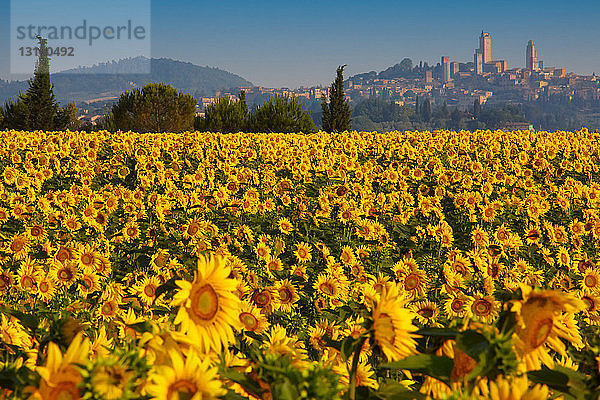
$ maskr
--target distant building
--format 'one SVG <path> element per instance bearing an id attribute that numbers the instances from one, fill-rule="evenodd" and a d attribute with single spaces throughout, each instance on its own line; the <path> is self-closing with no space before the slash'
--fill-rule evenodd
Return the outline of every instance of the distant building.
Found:
<path id="1" fill-rule="evenodd" d="M 442 77 L 442 83 L 448 83 L 450 80 L 450 60 L 448 56 L 443 56 L 441 57 Z"/>
<path id="2" fill-rule="evenodd" d="M 455 61 L 454 61 L 450 63 L 450 77 L 452 78 L 456 77 L 455 76 L 459 71 L 459 63 Z"/>
<path id="3" fill-rule="evenodd" d="M 500 128 L 501 130 L 506 131 L 515 131 L 519 130 L 524 131 L 534 131 L 534 129 L 533 125 L 529 122 L 508 122 L 503 124 Z"/>
<path id="4" fill-rule="evenodd" d="M 539 60 L 538 63 L 538 70 L 543 71 L 544 69 L 544 62 L 543 60 Z"/>
<path id="5" fill-rule="evenodd" d="M 555 68 L 553 72 L 554 77 L 559 78 L 564 78 L 566 73 L 566 72 L 564 68 Z"/>
<path id="6" fill-rule="evenodd" d="M 431 70 L 427 70 L 425 73 L 425 79 L 426 83 L 432 83 L 432 72 Z"/>
<path id="7" fill-rule="evenodd" d="M 485 32 L 482 31 L 479 39 L 480 43 L 479 50 L 482 55 L 483 63 L 488 63 L 492 61 L 491 54 L 491 36 L 489 33 Z"/>
<path id="8" fill-rule="evenodd" d="M 496 74 L 498 74 L 506 71 L 507 62 L 504 60 L 496 60 L 498 61 L 493 61 L 486 63 L 484 63 L 483 68 L 484 72 L 490 72 Z"/>
<path id="9" fill-rule="evenodd" d="M 529 40 L 526 50 L 526 68 L 530 70 L 534 71 L 538 69 L 539 65 L 537 57 L 537 53 L 534 44 L 532 40 Z"/>
<path id="10" fill-rule="evenodd" d="M 483 58 L 482 54 L 478 48 L 475 52 L 474 57 L 474 71 L 476 75 L 482 75 L 483 73 Z"/>

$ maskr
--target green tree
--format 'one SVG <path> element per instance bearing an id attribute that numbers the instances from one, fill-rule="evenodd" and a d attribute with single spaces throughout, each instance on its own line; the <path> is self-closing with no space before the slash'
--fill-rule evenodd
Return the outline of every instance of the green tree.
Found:
<path id="1" fill-rule="evenodd" d="M 53 89 L 50 78 L 49 58 L 47 45 L 47 40 L 37 35 L 39 45 L 38 50 L 38 59 L 36 62 L 33 78 L 29 80 L 29 87 L 26 93 L 20 95 L 16 101 L 10 101 L 5 104 L 2 111 L 3 117 L 3 125 L 7 128 L 25 130 L 50 130 L 55 129 L 54 121 L 59 108 L 54 96 Z"/>
<path id="2" fill-rule="evenodd" d="M 63 108 L 59 108 L 55 118 L 55 130 L 61 130 L 78 131 L 81 127 L 81 121 L 77 117 L 77 111 L 76 104 L 73 102 L 68 104 Z"/>
<path id="3" fill-rule="evenodd" d="M 420 116 L 420 111 L 419 100 L 419 96 L 416 96 L 415 107 L 415 114 L 418 116 Z"/>
<path id="4" fill-rule="evenodd" d="M 431 108 L 431 104 L 429 99 L 427 99 L 422 103 L 424 104 L 420 107 L 422 120 L 425 122 L 429 122 L 431 120 L 432 114 Z"/>
<path id="5" fill-rule="evenodd" d="M 53 89 L 50 78 L 49 58 L 47 44 L 47 40 L 37 35 L 39 43 L 39 55 L 34 74 L 34 78 L 29 81 L 29 89 L 25 94 L 23 99 L 29 111 L 29 129 L 34 130 L 50 130 L 54 129 L 54 120 L 59 108 L 54 96 Z"/>
<path id="6" fill-rule="evenodd" d="M 351 109 L 348 103 L 345 99 L 344 92 L 344 86 L 343 71 L 346 65 L 337 68 L 337 74 L 335 79 L 331 86 L 330 90 L 329 103 L 326 102 L 324 97 L 322 104 L 322 112 L 323 130 L 327 132 L 339 132 L 349 130 L 351 123 Z"/>
<path id="7" fill-rule="evenodd" d="M 239 100 L 234 101 L 227 97 L 221 98 L 216 102 L 207 106 L 204 117 L 196 117 L 194 124 L 194 129 L 201 131 L 206 131 L 227 133 L 236 132 L 243 132 L 248 130 L 248 126 L 249 114 L 245 99 L 245 92 L 241 91 Z"/>
<path id="8" fill-rule="evenodd" d="M 2 108 L 2 129 L 29 130 L 29 111 L 21 96 L 16 101 L 8 100 Z"/>
<path id="9" fill-rule="evenodd" d="M 480 102 L 477 98 L 474 102 L 473 109 L 473 115 L 476 119 L 478 117 L 481 112 L 481 107 Z"/>
<path id="10" fill-rule="evenodd" d="M 462 117 L 463 117 L 461 112 L 456 106 L 452 111 L 450 116 L 452 123 L 452 129 L 457 130 L 457 131 L 463 128 L 461 126 Z"/>
<path id="11" fill-rule="evenodd" d="M 446 101 L 445 100 L 440 110 L 440 114 L 442 118 L 450 118 L 450 112 Z"/>
<path id="12" fill-rule="evenodd" d="M 192 129 L 194 122 L 196 99 L 190 95 L 178 91 L 171 86 L 163 83 L 150 83 L 143 88 L 121 94 L 119 101 L 113 107 L 104 120 L 104 127 L 111 131 L 120 130 L 124 131 L 128 130 L 140 132 L 179 132 Z"/>
<path id="13" fill-rule="evenodd" d="M 317 131 L 309 111 L 305 110 L 299 100 L 294 96 L 281 96 L 275 95 L 274 97 L 270 97 L 263 105 L 259 106 L 251 116 L 249 126 L 251 131 L 256 132 L 280 132 L 284 133 L 299 132 L 307 133 Z"/>

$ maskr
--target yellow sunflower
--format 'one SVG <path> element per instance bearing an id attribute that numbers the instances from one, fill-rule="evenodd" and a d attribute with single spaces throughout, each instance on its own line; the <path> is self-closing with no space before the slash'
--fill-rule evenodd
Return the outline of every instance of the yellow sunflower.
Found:
<path id="1" fill-rule="evenodd" d="M 185 399 L 194 400 L 210 400 L 215 399 L 226 394 L 217 376 L 217 368 L 210 365 L 210 359 L 205 357 L 200 357 L 195 351 L 190 350 L 185 358 L 177 350 L 173 349 L 169 351 L 170 365 L 163 365 L 155 366 L 150 373 L 149 381 L 145 389 L 154 399 L 161 400 L 181 400 Z"/>
<path id="2" fill-rule="evenodd" d="M 278 222 L 278 226 L 281 232 L 282 233 L 286 235 L 290 234 L 293 230 L 294 228 L 292 224 L 289 220 L 288 218 L 280 218 Z"/>
<path id="3" fill-rule="evenodd" d="M 486 400 L 514 400 L 518 399 L 529 400 L 544 400 L 551 398 L 549 388 L 545 385 L 537 384 L 530 388 L 530 385 L 526 375 L 522 375 L 518 377 L 505 377 L 500 375 L 493 381 L 482 380 L 475 390 L 475 399 Z"/>
<path id="4" fill-rule="evenodd" d="M 360 360 L 357 365 L 356 374 L 356 387 L 363 386 L 370 387 L 376 390 L 380 387 L 379 386 L 376 377 L 371 365 L 365 360 Z M 346 365 L 342 364 L 333 368 L 333 371 L 337 373 L 340 378 L 340 382 L 343 386 L 347 387 L 350 383 L 350 379 L 348 371 L 350 370 L 350 361 L 348 361 Z"/>
<path id="5" fill-rule="evenodd" d="M 243 330 L 252 332 L 256 334 L 260 334 L 265 331 L 268 324 L 266 317 L 261 313 L 259 309 L 252 304 L 246 301 L 242 301 L 239 316 L 239 320 L 242 326 Z M 247 340 L 251 341 L 251 337 L 247 337 Z"/>
<path id="6" fill-rule="evenodd" d="M 47 302 L 52 299 L 56 291 L 56 284 L 54 279 L 50 276 L 46 276 L 41 279 L 38 283 L 38 289 L 37 294 L 42 300 Z"/>
<path id="7" fill-rule="evenodd" d="M 11 240 L 7 250 L 12 255 L 15 260 L 19 260 L 25 258 L 29 254 L 30 248 L 30 243 L 29 239 L 25 236 L 20 234 L 16 234 Z"/>
<path id="8" fill-rule="evenodd" d="M 80 246 L 75 252 L 75 259 L 77 262 L 78 267 L 82 270 L 90 272 L 95 271 L 100 263 L 99 253 L 96 250 L 93 245 L 88 243 Z"/>
<path id="9" fill-rule="evenodd" d="M 374 336 L 375 341 L 389 361 L 395 361 L 410 355 L 416 353 L 416 346 L 415 337 L 418 337 L 413 333 L 418 329 L 411 323 L 416 314 L 405 307 L 405 303 L 401 296 L 397 285 L 393 285 L 383 291 L 377 299 L 376 305 L 372 312 Z"/>
<path id="10" fill-rule="evenodd" d="M 85 297 L 87 294 L 102 290 L 100 285 L 98 276 L 93 272 L 83 272 L 79 278 L 81 282 L 78 288 L 81 295 Z"/>
<path id="11" fill-rule="evenodd" d="M 107 335 L 106 329 L 103 324 L 96 333 L 96 337 L 90 348 L 90 356 L 94 359 L 100 358 L 101 359 L 107 358 L 110 354 L 113 343 L 113 338 L 109 339 Z"/>
<path id="12" fill-rule="evenodd" d="M 444 310 L 450 318 L 461 318 L 465 316 L 468 312 L 468 306 L 470 302 L 469 298 L 461 293 L 459 293 L 455 296 L 452 296 L 444 302 Z"/>
<path id="13" fill-rule="evenodd" d="M 411 305 L 411 308 L 415 313 L 419 322 L 424 325 L 431 325 L 435 326 L 437 317 L 439 313 L 438 305 L 430 301 L 421 301 Z"/>
<path id="14" fill-rule="evenodd" d="M 34 261 L 27 256 L 22 262 L 18 270 L 17 275 L 17 285 L 23 290 L 30 293 L 35 293 L 37 290 L 36 284 L 39 280 L 41 271 Z"/>
<path id="15" fill-rule="evenodd" d="M 48 345 L 46 366 L 40 367 L 36 367 L 36 371 L 42 377 L 37 393 L 42 400 L 66 399 L 81 399 L 80 390 L 78 386 L 82 380 L 82 376 L 76 365 L 79 364 L 85 364 L 88 358 L 90 345 L 88 338 L 83 338 L 82 333 L 78 333 L 72 341 L 64 355 L 60 352 L 59 346 L 52 342 Z"/>
<path id="16" fill-rule="evenodd" d="M 276 293 L 276 298 L 275 307 L 287 313 L 291 312 L 292 308 L 299 299 L 296 287 L 291 283 L 289 279 L 284 279 L 276 284 L 274 289 Z"/>
<path id="17" fill-rule="evenodd" d="M 583 301 L 563 292 L 548 290 L 532 290 L 529 286 L 521 286 L 523 300 L 513 302 L 511 310 L 517 314 L 517 325 L 515 335 L 515 345 L 519 354 L 523 357 L 528 370 L 540 369 L 542 363 L 552 368 L 554 364 L 552 357 L 548 353 L 547 346 L 564 356 L 565 352 L 565 345 L 560 338 L 565 338 L 578 348 L 583 344 L 578 328 L 572 318 L 564 318 L 562 314 L 565 310 L 570 313 L 579 311 L 585 308 Z"/>
<path id="18" fill-rule="evenodd" d="M 478 294 L 471 299 L 468 310 L 469 315 L 474 317 L 480 321 L 488 323 L 493 322 L 498 315 L 499 310 L 500 306 L 498 301 L 492 296 L 488 295 L 485 296 Z"/>
<path id="19" fill-rule="evenodd" d="M 132 288 L 134 292 L 139 298 L 141 302 L 147 305 L 151 304 L 155 301 L 156 295 L 156 290 L 160 285 L 160 279 L 156 276 L 144 276 L 141 280 L 136 283 Z"/>
<path id="20" fill-rule="evenodd" d="M 586 268 L 583 274 L 583 277 L 581 281 L 581 287 L 584 292 L 597 294 L 600 290 L 600 274 L 597 268 Z"/>
<path id="21" fill-rule="evenodd" d="M 428 285 L 428 281 L 427 276 L 425 272 L 419 269 L 415 269 L 402 276 L 400 276 L 399 279 L 400 286 L 403 290 L 411 299 L 415 299 L 423 296 L 427 289 Z"/>
<path id="22" fill-rule="evenodd" d="M 304 242 L 301 242 L 297 244 L 297 249 L 294 253 L 299 263 L 309 262 L 312 258 L 311 249 L 310 245 Z"/>
<path id="23" fill-rule="evenodd" d="M 272 325 L 266 334 L 268 340 L 262 344 L 261 349 L 266 352 L 279 356 L 289 356 L 293 365 L 297 367 L 306 366 L 308 362 L 306 360 L 306 350 L 302 341 L 298 340 L 296 336 L 288 333 L 285 328 L 277 325 Z"/>
<path id="24" fill-rule="evenodd" d="M 238 281 L 234 279 L 228 278 L 230 271 L 221 257 L 214 256 L 210 258 L 201 257 L 198 261 L 198 265 L 194 280 L 190 282 L 181 280 L 176 282 L 180 290 L 173 298 L 172 304 L 180 307 L 174 322 L 180 325 L 181 331 L 197 340 L 201 349 L 206 352 L 213 349 L 219 352 L 230 342 L 234 340 L 234 329 L 238 329 L 239 323 L 238 314 L 241 300 L 236 296 Z"/>
<path id="25" fill-rule="evenodd" d="M 321 295 L 325 295 L 327 298 L 338 298 L 340 295 L 340 286 L 337 279 L 329 274 L 321 273 L 312 287 Z"/>
<path id="26" fill-rule="evenodd" d="M 27 227 L 26 232 L 27 237 L 31 240 L 35 242 L 42 242 L 46 239 L 47 235 L 46 229 L 41 225 L 37 224 L 34 225 L 29 227 Z"/>
<path id="27" fill-rule="evenodd" d="M 24 347 L 31 344 L 31 339 L 17 319 L 13 317 L 5 317 L 4 315 L 0 315 L 0 348 L 7 350 L 4 345 L 6 344 L 15 346 Z M 8 348 L 8 352 L 10 353 L 13 351 Z"/>
<path id="28" fill-rule="evenodd" d="M 125 226 L 122 230 L 122 235 L 124 240 L 129 241 L 139 238 L 140 234 L 140 230 L 139 226 L 135 221 L 131 220 Z"/>
<path id="29" fill-rule="evenodd" d="M 67 262 L 64 264 L 58 263 L 54 263 L 51 268 L 51 272 L 52 276 L 57 283 L 62 286 L 68 287 L 72 284 L 78 279 L 79 273 L 78 269 L 75 263 L 71 262 Z"/>

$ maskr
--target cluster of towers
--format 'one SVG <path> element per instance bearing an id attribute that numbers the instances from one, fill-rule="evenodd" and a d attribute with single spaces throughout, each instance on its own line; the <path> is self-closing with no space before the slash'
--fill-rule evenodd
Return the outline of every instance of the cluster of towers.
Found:
<path id="1" fill-rule="evenodd" d="M 492 60 L 491 43 L 491 37 L 490 33 L 482 31 L 479 40 L 479 48 L 476 49 L 474 55 L 474 74 L 481 75 L 487 72 L 496 73 L 501 73 L 507 70 L 507 64 L 506 60 Z M 532 40 L 529 40 L 526 50 L 526 68 L 533 71 L 539 71 L 544 69 L 544 61 L 538 60 L 536 50 Z M 451 62 L 448 56 L 441 56 L 442 78 L 442 83 L 447 83 L 451 81 L 453 76 L 458 72 L 459 66 L 458 62 Z"/>
<path id="2" fill-rule="evenodd" d="M 490 33 L 482 31 L 479 40 L 479 48 L 475 50 L 474 57 L 474 73 L 481 76 L 484 72 L 501 73 L 507 70 L 507 64 L 506 60 L 492 60 L 491 54 L 491 37 Z"/>
<path id="3" fill-rule="evenodd" d="M 475 50 L 474 59 L 475 68 L 474 69 L 475 74 L 481 75 L 485 72 L 500 73 L 507 70 L 507 64 L 506 60 L 492 60 L 491 43 L 491 34 L 482 31 L 481 35 L 479 38 L 479 48 Z M 450 62 L 450 58 L 446 56 L 441 57 L 442 77 L 442 83 L 447 83 L 452 80 L 454 74 L 458 73 L 459 66 L 458 62 Z"/>

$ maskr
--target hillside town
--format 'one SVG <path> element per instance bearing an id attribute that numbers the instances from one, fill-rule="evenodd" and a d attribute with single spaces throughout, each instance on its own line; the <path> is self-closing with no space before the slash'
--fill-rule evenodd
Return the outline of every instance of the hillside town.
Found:
<path id="1" fill-rule="evenodd" d="M 383 98 L 401 105 L 414 105 L 418 96 L 429 99 L 433 104 L 446 102 L 450 106 L 465 108 L 471 107 L 476 99 L 480 104 L 528 101 L 551 97 L 564 99 L 568 101 L 578 98 L 589 101 L 598 101 L 600 97 L 600 78 L 594 74 L 588 76 L 567 72 L 565 68 L 545 65 L 544 61 L 539 59 L 533 40 L 528 42 L 524 50 L 525 67 L 509 68 L 506 60 L 492 60 L 491 34 L 483 31 L 479 39 L 479 48 L 475 49 L 473 61 L 465 62 L 451 61 L 448 56 L 442 56 L 440 63 L 434 66 L 421 63 L 416 66 L 408 65 L 403 68 L 399 65 L 397 77 L 382 78 L 375 72 L 357 75 L 346 80 L 345 87 L 346 98 L 351 101 L 373 98 Z M 255 98 L 262 98 L 271 95 L 292 95 L 308 100 L 319 100 L 328 94 L 328 88 L 320 87 L 301 87 L 296 89 L 255 86 L 238 88 L 245 91 L 250 103 Z M 199 109 L 202 110 L 220 97 L 227 96 L 237 98 L 237 92 L 218 92 L 213 96 L 199 99 Z"/>
<path id="2" fill-rule="evenodd" d="M 600 105 L 600 77 L 596 75 L 578 75 L 560 66 L 548 66 L 540 57 L 532 39 L 523 46 L 524 66 L 510 67 L 505 59 L 492 59 L 492 35 L 482 31 L 479 37 L 479 45 L 474 51 L 473 60 L 453 60 L 448 56 L 442 56 L 435 66 L 422 61 L 414 65 L 409 57 L 379 73 L 373 71 L 352 76 L 344 81 L 345 98 L 352 104 L 371 99 L 384 100 L 398 105 L 416 108 L 419 100 L 428 100 L 432 106 L 446 106 L 462 110 L 472 110 L 474 103 L 490 106 L 531 102 L 551 102 L 562 107 L 569 106 L 600 120 L 590 106 Z M 248 85 L 216 90 L 210 95 L 197 96 L 196 115 L 203 117 L 208 106 L 225 96 L 237 101 L 241 92 L 245 93 L 246 102 L 251 108 L 263 103 L 271 96 L 278 95 L 295 96 L 314 114 L 319 112 L 321 100 L 329 95 L 329 88 L 321 86 L 290 88 L 272 88 L 261 86 Z M 96 125 L 119 98 L 98 98 L 79 104 L 78 117 L 82 122 Z"/>

